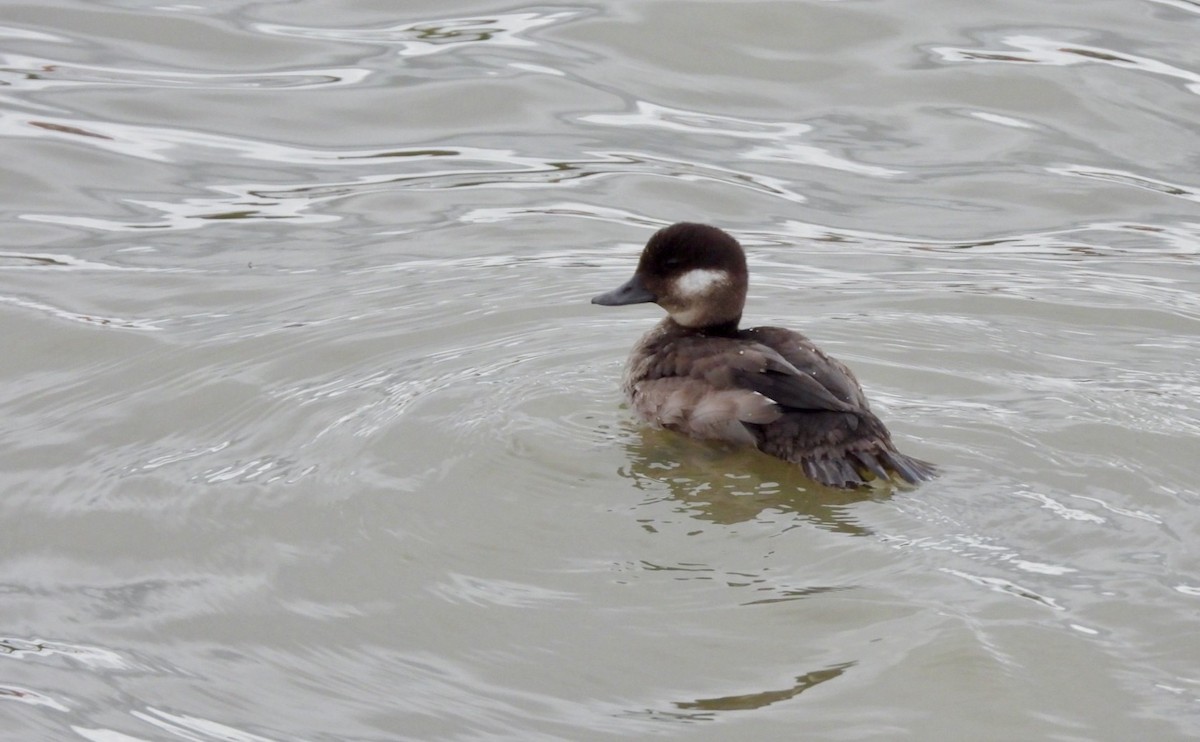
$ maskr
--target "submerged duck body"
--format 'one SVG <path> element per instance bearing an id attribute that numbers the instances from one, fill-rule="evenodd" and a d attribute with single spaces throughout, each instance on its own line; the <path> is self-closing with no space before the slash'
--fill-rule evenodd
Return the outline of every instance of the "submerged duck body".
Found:
<path id="1" fill-rule="evenodd" d="M 780 327 L 739 328 L 748 282 L 745 254 L 735 239 L 720 229 L 703 224 L 679 223 L 659 230 L 647 243 L 633 277 L 619 288 L 592 298 L 594 304 L 615 305 L 654 302 L 666 310 L 669 315 L 640 339 L 630 354 L 622 386 L 633 409 L 644 421 L 694 437 L 747 445 L 800 466 L 809 477 L 830 487 L 861 487 L 874 480 L 917 483 L 935 476 L 933 465 L 898 453 L 883 422 L 873 413 L 857 380 L 846 366 L 823 352 L 802 334 Z"/>

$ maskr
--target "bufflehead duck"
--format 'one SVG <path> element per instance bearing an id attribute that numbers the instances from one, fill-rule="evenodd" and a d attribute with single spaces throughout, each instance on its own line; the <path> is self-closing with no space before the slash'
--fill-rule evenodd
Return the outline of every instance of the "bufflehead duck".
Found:
<path id="1" fill-rule="evenodd" d="M 654 302 L 669 314 L 641 338 L 631 351 L 622 386 L 636 415 L 647 422 L 697 438 L 752 445 L 766 453 L 799 465 L 810 478 L 831 487 L 852 488 L 877 480 L 913 484 L 934 477 L 934 465 L 898 453 L 883 422 L 872 411 L 852 371 L 823 352 L 802 334 L 779 327 L 738 328 L 747 292 L 748 276 L 744 251 L 732 236 L 713 226 L 679 222 L 658 231 L 647 242 L 633 278 L 614 290 L 592 298 L 592 303 L 607 306 Z"/>

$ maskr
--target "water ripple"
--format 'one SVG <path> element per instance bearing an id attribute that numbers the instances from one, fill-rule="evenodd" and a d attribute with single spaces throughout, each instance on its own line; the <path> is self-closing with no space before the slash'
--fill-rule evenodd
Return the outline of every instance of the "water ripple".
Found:
<path id="1" fill-rule="evenodd" d="M 1153 2 L 1171 7 L 1187 12 L 1200 14 L 1200 3 L 1195 0 L 1149 0 Z"/>
<path id="2" fill-rule="evenodd" d="M 902 174 L 901 170 L 863 164 L 837 156 L 822 147 L 793 141 L 813 130 L 812 125 L 786 122 L 764 122 L 728 116 L 672 108 L 638 100 L 635 111 L 619 114 L 590 114 L 578 117 L 581 122 L 618 127 L 637 126 L 697 135 L 709 135 L 767 143 L 754 146 L 742 155 L 746 160 L 775 161 L 823 167 L 863 175 L 886 178 Z"/>
<path id="3" fill-rule="evenodd" d="M 55 89 L 81 88 L 90 89 L 117 86 L 129 86 L 137 88 L 186 88 L 202 90 L 272 89 L 284 88 L 296 90 L 359 85 L 371 75 L 369 70 L 354 68 L 297 69 L 273 72 L 238 73 L 188 72 L 95 65 L 14 54 L 0 54 L 0 86 L 24 92 L 36 92 Z"/>
<path id="4" fill-rule="evenodd" d="M 65 712 L 70 710 L 55 698 L 27 688 L 7 685 L 0 685 L 0 700 L 12 700 L 31 705 L 48 707 L 58 711 Z"/>
<path id="5" fill-rule="evenodd" d="M 78 312 L 45 303 L 13 296 L 0 295 L 0 304 L 8 304 L 25 309 L 29 309 L 62 319 L 85 324 L 132 330 L 147 331 L 159 331 L 164 321 L 102 315 Z"/>
<path id="6" fill-rule="evenodd" d="M 371 165 L 375 158 L 406 155 L 392 150 L 329 150 L 291 146 L 276 141 L 220 135 L 173 127 L 136 125 L 111 121 L 74 119 L 62 117 L 33 117 L 13 112 L 0 112 L 0 137 L 23 138 L 47 138 L 79 144 L 85 144 L 118 154 L 156 162 L 190 161 L 205 162 L 214 152 L 231 155 L 238 160 L 309 165 L 352 164 L 357 160 Z M 427 154 L 429 150 L 417 150 L 411 156 Z"/>
<path id="7" fill-rule="evenodd" d="M 283 190 L 259 192 L 263 196 L 301 193 L 318 196 L 340 196 L 350 193 L 401 188 L 428 191 L 490 187 L 568 186 L 585 179 L 608 176 L 648 175 L 694 181 L 711 181 L 765 193 L 797 203 L 806 201 L 804 196 L 789 190 L 785 181 L 709 164 L 703 164 L 637 152 L 588 152 L 588 158 L 559 160 L 524 156 L 513 151 L 483 148 L 457 147 L 443 150 L 394 151 L 367 155 L 359 153 L 341 155 L 340 161 L 360 161 L 364 158 L 401 157 L 415 161 L 442 157 L 455 162 L 482 162 L 501 166 L 496 169 L 467 168 L 436 170 L 432 172 L 372 175 L 351 181 L 300 186 Z"/>
<path id="8" fill-rule="evenodd" d="M 133 710 L 129 712 L 132 716 L 145 722 L 162 731 L 191 742 L 278 742 L 276 740 L 197 716 L 172 713 L 148 706 L 146 711 Z M 93 735 L 86 738 L 100 742 L 109 742 L 114 739 L 107 734 L 107 730 L 89 730 L 100 734 Z"/>
<path id="9" fill-rule="evenodd" d="M 581 9 L 521 11 L 487 16 L 471 16 L 421 20 L 380 28 L 332 28 L 263 23 L 254 24 L 254 28 L 264 34 L 287 37 L 394 46 L 399 56 L 409 58 L 428 56 L 451 50 L 478 45 L 493 47 L 528 47 L 536 44 L 524 37 L 540 29 L 578 18 L 587 11 Z"/>
<path id="10" fill-rule="evenodd" d="M 137 669 L 135 665 L 116 652 L 91 646 L 35 639 L 23 639 L 12 637 L 0 638 L 0 658 L 32 659 L 65 658 L 81 664 L 90 669 L 108 671 Z"/>
<path id="11" fill-rule="evenodd" d="M 1057 611 L 1067 610 L 1061 603 L 1054 599 L 1006 578 L 985 576 L 950 568 L 941 568 L 943 572 L 953 575 L 994 591 L 1032 600 Z"/>
<path id="12" fill-rule="evenodd" d="M 450 572 L 442 581 L 430 587 L 432 592 L 452 602 L 483 606 L 498 606 L 510 608 L 530 608 L 548 603 L 565 601 L 578 602 L 584 598 L 578 594 L 550 589 L 536 585 Z"/>
<path id="13" fill-rule="evenodd" d="M 870 246 L 873 250 L 926 250 L 946 252 L 968 251 L 972 254 L 1023 255 L 1075 260 L 1082 256 L 1122 255 L 1156 260 L 1166 253 L 1187 256 L 1200 254 L 1200 222 L 1153 224 L 1133 222 L 1094 222 L 1081 225 L 1027 233 L 1007 234 L 964 240 L 933 240 L 919 237 L 836 227 L 791 219 L 773 226 L 769 232 L 752 230 L 740 231 L 744 244 L 783 245 L 799 240 Z M 1135 244 L 1125 247 L 1113 236 L 1137 238 Z M 1149 236 L 1162 243 L 1156 248 L 1145 242 Z M 1046 280 L 1057 280 L 1057 275 L 1051 275 Z"/>
<path id="14" fill-rule="evenodd" d="M 0 26 L 0 38 L 11 40 L 34 41 L 52 43 L 68 43 L 70 40 L 63 36 L 29 29 L 12 26 Z"/>
<path id="15" fill-rule="evenodd" d="M 1064 166 L 1047 168 L 1047 171 L 1056 174 L 1112 182 L 1161 193 L 1200 203 L 1200 193 L 1195 189 L 1132 173 L 1119 170 L 1077 165 L 1066 165 Z"/>
<path id="16" fill-rule="evenodd" d="M 88 260 L 65 254 L 31 253 L 0 251 L 0 270 L 44 271 L 48 270 L 61 271 L 83 270 L 88 271 L 147 272 L 177 272 L 178 269 L 122 266 Z"/>
<path id="17" fill-rule="evenodd" d="M 339 220 L 338 215 L 308 213 L 314 206 L 349 196 L 404 190 L 425 192 L 484 188 L 563 187 L 602 177 L 647 176 L 697 182 L 712 182 L 761 193 L 795 203 L 805 203 L 806 197 L 791 190 L 783 180 L 718 166 L 701 164 L 644 153 L 622 152 L 592 152 L 590 157 L 576 160 L 543 159 L 520 155 L 511 150 L 462 147 L 445 149 L 363 150 L 349 152 L 307 151 L 270 144 L 201 134 L 159 132 L 159 143 L 143 139 L 135 143 L 128 136 L 119 141 L 92 130 L 73 131 L 61 125 L 39 127 L 60 136 L 64 133 L 102 147 L 157 160 L 166 159 L 163 153 L 187 142 L 194 146 L 230 149 L 253 159 L 302 160 L 309 164 L 381 167 L 399 161 L 412 170 L 427 162 L 482 163 L 499 167 L 472 167 L 446 168 L 423 172 L 391 172 L 325 182 L 313 182 L 284 188 L 262 184 L 210 185 L 206 189 L 232 195 L 215 198 L 190 198 L 177 202 L 125 199 L 125 203 L 160 212 L 164 218 L 148 221 L 131 221 L 41 213 L 22 213 L 20 219 L 110 231 L 170 230 L 196 229 L 223 220 L 282 220 L 301 223 L 319 223 Z M 3 133 L 4 116 L 0 113 L 0 137 Z"/>
<path id="18" fill-rule="evenodd" d="M 1129 69 L 1184 81 L 1189 91 L 1200 94 L 1200 74 L 1153 59 L 1101 47 L 1076 44 L 1028 35 L 1005 36 L 1002 41 L 1014 50 L 983 50 L 952 47 L 936 47 L 931 50 L 947 62 L 1007 63 L 1038 64 L 1054 66 L 1068 66 L 1080 64 L 1100 64 L 1125 69 Z"/>

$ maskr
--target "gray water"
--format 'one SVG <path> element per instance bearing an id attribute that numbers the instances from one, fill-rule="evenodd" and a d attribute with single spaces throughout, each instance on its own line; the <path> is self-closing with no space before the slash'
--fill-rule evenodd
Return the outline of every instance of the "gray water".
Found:
<path id="1" fill-rule="evenodd" d="M 41 1 L 0 3 L 0 619 L 0 738 L 7 740 L 864 740 L 1182 740 L 1200 736 L 1200 125 L 1200 4 L 1189 0 L 1018 2 L 617 2 L 541 5 L 491 3 Z M 661 315 L 654 306 L 601 309 L 586 300 L 624 280 L 653 229 L 683 219 L 718 223 L 746 244 L 753 276 L 747 321 L 795 326 L 854 368 L 903 451 L 940 463 L 942 477 L 912 492 L 830 493 L 759 454 L 713 448 L 640 427 L 622 407 L 618 383 L 627 348 Z"/>

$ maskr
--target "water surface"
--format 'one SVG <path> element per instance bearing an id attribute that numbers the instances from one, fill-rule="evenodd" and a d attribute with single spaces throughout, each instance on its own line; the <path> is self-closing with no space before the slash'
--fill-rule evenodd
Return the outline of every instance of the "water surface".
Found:
<path id="1" fill-rule="evenodd" d="M 1200 551 L 1200 273 L 1199 6 L 1187 0 L 1012 2 L 970 9 L 957 2 L 619 2 L 596 4 L 226 2 L 197 4 L 56 1 L 6 4 L 0 16 L 0 333 L 0 438 L 0 738 L 16 740 L 460 740 L 805 739 L 1182 740 L 1200 735 Z M 586 299 L 623 281 L 652 230 L 685 218 L 727 227 L 747 246 L 753 279 L 747 321 L 794 325 L 852 366 L 904 451 L 940 463 L 944 476 L 912 492 L 830 493 L 762 455 L 705 446 L 637 426 L 621 405 L 618 381 L 626 350 L 659 316 L 656 307 L 594 308 Z"/>

